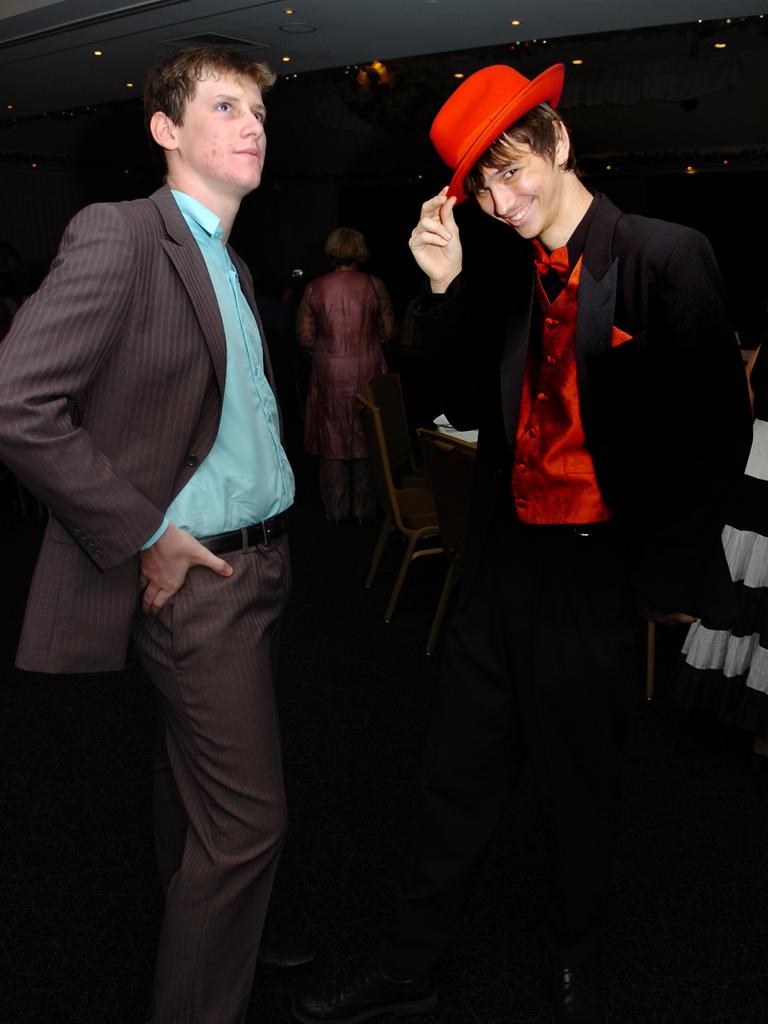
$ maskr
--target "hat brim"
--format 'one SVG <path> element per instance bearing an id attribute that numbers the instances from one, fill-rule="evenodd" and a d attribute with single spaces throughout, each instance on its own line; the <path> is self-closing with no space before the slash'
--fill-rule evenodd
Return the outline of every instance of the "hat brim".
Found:
<path id="1" fill-rule="evenodd" d="M 458 204 L 468 198 L 463 188 L 464 179 L 482 154 L 506 129 L 525 114 L 541 103 L 546 102 L 553 108 L 557 106 L 563 89 L 565 66 L 557 63 L 540 74 L 498 110 L 496 114 L 481 126 L 454 172 L 447 193 L 448 197 L 455 196 Z"/>

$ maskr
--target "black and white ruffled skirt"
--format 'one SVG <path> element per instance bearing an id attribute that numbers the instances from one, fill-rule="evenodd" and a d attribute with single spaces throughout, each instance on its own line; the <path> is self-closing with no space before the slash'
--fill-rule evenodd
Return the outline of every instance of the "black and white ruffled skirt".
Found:
<path id="1" fill-rule="evenodd" d="M 682 649 L 681 665 L 672 682 L 673 696 L 685 707 L 713 712 L 724 722 L 758 732 L 768 731 L 768 422 L 758 419 L 754 422 L 752 448 L 735 506 L 722 535 L 724 548 L 736 592 L 739 612 L 731 630 L 712 630 L 699 621 L 691 625 Z"/>

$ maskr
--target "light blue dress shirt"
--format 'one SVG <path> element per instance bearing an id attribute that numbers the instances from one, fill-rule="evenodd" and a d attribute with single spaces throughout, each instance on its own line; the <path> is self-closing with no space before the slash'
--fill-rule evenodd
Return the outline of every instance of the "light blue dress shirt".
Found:
<path id="1" fill-rule="evenodd" d="M 161 536 L 169 522 L 199 538 L 230 531 L 261 522 L 286 510 L 293 502 L 295 487 L 293 474 L 279 438 L 279 425 L 276 401 L 263 370 L 263 347 L 257 323 L 240 287 L 239 278 L 225 245 L 219 217 L 186 193 L 171 191 L 203 255 L 215 293 L 225 332 L 227 351 L 226 381 L 219 429 L 213 447 L 189 481 L 167 509 L 164 522 L 144 546 L 149 546 Z"/>

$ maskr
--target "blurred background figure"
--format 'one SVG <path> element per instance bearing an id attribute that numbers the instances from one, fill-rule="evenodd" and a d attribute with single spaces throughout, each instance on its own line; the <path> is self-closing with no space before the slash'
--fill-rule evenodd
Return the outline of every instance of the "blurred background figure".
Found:
<path id="1" fill-rule="evenodd" d="M 308 284 L 300 303 L 297 318 L 297 337 L 300 345 L 314 353 L 306 407 L 304 443 L 306 452 L 319 456 L 319 486 L 327 519 L 338 522 L 352 515 L 361 520 L 375 514 L 375 497 L 369 480 L 366 445 L 355 407 L 355 396 L 371 378 L 386 371 L 385 345 L 395 336 L 397 328 L 388 292 L 380 279 L 358 270 L 369 256 L 363 234 L 353 229 L 341 227 L 331 232 L 324 246 L 336 269 Z"/>
<path id="2" fill-rule="evenodd" d="M 677 700 L 688 708 L 713 712 L 724 723 L 746 729 L 753 733 L 751 764 L 753 768 L 768 767 L 768 345 L 764 342 L 757 350 L 747 369 L 754 414 L 753 439 L 747 466 L 723 532 L 723 542 L 740 611 L 731 630 L 715 630 L 699 619 L 690 626 L 682 651 L 681 666 L 672 683 Z"/>

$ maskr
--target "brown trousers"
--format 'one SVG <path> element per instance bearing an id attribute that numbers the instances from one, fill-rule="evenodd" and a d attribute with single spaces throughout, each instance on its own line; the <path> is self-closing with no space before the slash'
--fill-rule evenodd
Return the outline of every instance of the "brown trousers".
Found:
<path id="1" fill-rule="evenodd" d="M 154 779 L 155 836 L 161 879 L 166 896 L 154 985 L 153 1024 L 239 1024 L 245 1019 L 262 927 L 286 826 L 286 814 L 278 724 L 273 687 L 273 671 L 279 623 L 290 585 L 290 566 L 286 537 L 269 544 L 222 556 L 234 567 L 234 576 L 223 579 L 204 567 L 192 568 L 183 587 L 155 618 L 138 614 L 133 638 L 143 664 L 160 696 L 161 716 Z"/>

